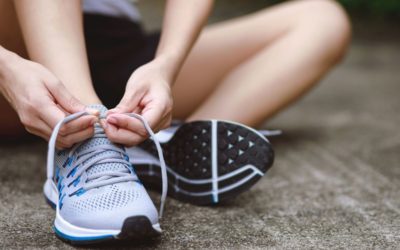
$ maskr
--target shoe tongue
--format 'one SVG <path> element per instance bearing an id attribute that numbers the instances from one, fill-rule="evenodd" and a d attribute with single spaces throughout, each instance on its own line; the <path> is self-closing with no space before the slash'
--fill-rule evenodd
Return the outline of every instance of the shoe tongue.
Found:
<path id="1" fill-rule="evenodd" d="M 96 164 L 89 168 L 87 171 L 88 178 L 91 175 L 101 173 L 101 172 L 118 171 L 126 170 L 126 166 L 121 163 L 99 163 L 101 164 Z M 109 140 L 105 137 L 94 137 L 89 139 L 78 148 L 78 152 L 82 150 L 91 149 L 95 148 L 101 145 L 113 145 L 122 148 L 122 146 L 114 144 Z M 113 151 L 104 151 L 97 154 L 86 161 L 88 161 L 95 157 L 103 156 L 107 156 L 107 158 L 122 158 L 121 154 L 117 152 Z M 94 105 L 89 105 L 88 108 L 96 109 L 100 111 L 100 116 L 104 117 L 106 115 L 107 109 L 105 106 L 98 104 Z M 104 134 L 104 130 L 97 122 L 95 125 L 95 134 Z"/>
<path id="2" fill-rule="evenodd" d="M 90 149 L 97 146 L 107 144 L 111 144 L 111 142 L 106 138 L 102 137 L 98 138 L 94 137 L 92 138 L 87 140 L 86 143 L 82 144 L 79 148 L 79 150 L 84 149 Z M 100 104 L 96 104 L 92 105 L 89 105 L 88 108 L 95 109 L 99 111 L 100 113 L 100 117 L 104 117 L 106 115 L 107 109 L 106 107 Z M 99 123 L 95 123 L 94 128 L 95 126 L 95 134 L 104 134 L 104 130 L 103 129 Z"/>

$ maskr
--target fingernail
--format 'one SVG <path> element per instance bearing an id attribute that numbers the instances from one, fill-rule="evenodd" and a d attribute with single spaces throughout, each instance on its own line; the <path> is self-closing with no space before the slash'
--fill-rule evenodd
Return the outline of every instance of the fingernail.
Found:
<path id="1" fill-rule="evenodd" d="M 87 112 L 92 115 L 97 116 L 99 116 L 100 113 L 99 110 L 90 108 L 86 108 L 86 112 Z"/>
<path id="2" fill-rule="evenodd" d="M 108 110 L 109 115 L 110 114 L 119 112 L 117 111 L 119 110 L 115 108 L 113 109 Z"/>

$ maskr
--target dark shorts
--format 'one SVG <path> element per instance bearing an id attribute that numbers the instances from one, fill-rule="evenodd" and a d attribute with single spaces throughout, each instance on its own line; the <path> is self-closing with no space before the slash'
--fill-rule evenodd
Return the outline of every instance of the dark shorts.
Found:
<path id="1" fill-rule="evenodd" d="M 91 73 L 92 78 L 96 92 L 104 104 L 109 108 L 115 107 L 119 102 L 123 95 L 127 81 L 134 70 L 153 59 L 155 54 L 160 36 L 160 33 L 146 34 L 140 24 L 125 19 L 99 15 L 89 14 L 84 14 L 84 26 L 86 43 Z"/>

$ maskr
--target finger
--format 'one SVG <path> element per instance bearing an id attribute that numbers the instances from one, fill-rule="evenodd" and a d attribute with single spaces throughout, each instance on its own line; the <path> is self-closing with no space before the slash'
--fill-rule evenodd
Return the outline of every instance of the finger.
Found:
<path id="1" fill-rule="evenodd" d="M 141 136 L 132 132 L 128 130 L 122 129 L 120 129 L 112 124 L 107 124 L 106 127 L 105 132 L 107 136 L 112 142 L 124 145 L 130 147 L 138 144 L 146 139 L 146 137 Z M 101 122 L 106 123 L 106 120 Z"/>
<path id="2" fill-rule="evenodd" d="M 33 134 L 42 138 L 46 141 L 48 142 L 52 133 L 52 129 L 42 120 L 39 119 L 39 120 L 35 122 L 35 127 L 26 127 L 26 129 L 29 133 Z M 58 141 L 56 141 L 56 147 L 59 149 L 63 149 L 68 148 L 67 145 L 61 142 L 60 141 L 58 136 Z"/>
<path id="3" fill-rule="evenodd" d="M 70 113 L 75 113 L 81 111 L 82 111 L 87 107 L 83 104 L 71 94 L 70 93 L 61 82 L 57 82 L 55 83 L 48 83 L 47 85 L 48 89 L 57 102 L 62 108 Z"/>
<path id="4" fill-rule="evenodd" d="M 153 131 L 155 133 L 156 133 L 160 131 L 169 127 L 170 127 L 172 118 L 170 117 L 172 116 L 166 116 L 166 117 L 162 119 L 162 120 L 159 124 Z"/>
<path id="5" fill-rule="evenodd" d="M 36 127 L 31 129 L 35 132 L 32 133 L 39 136 L 48 142 L 50 139 L 52 132 L 52 128 L 49 127 L 43 120 L 39 120 L 36 124 Z M 61 137 L 59 136 L 58 135 L 56 142 L 56 148 L 59 149 L 63 149 L 68 148 L 66 144 L 60 142 L 59 138 Z"/>
<path id="6" fill-rule="evenodd" d="M 52 131 L 50 127 L 42 120 L 41 119 L 37 119 L 34 123 L 34 127 L 32 126 L 28 126 L 24 128 L 30 133 L 41 137 L 46 140 L 48 140 L 50 137 Z"/>
<path id="7" fill-rule="evenodd" d="M 127 92 L 123 97 L 120 102 L 111 112 L 120 113 L 126 113 L 131 112 L 138 107 L 140 100 L 136 94 L 131 95 L 133 94 Z"/>
<path id="8" fill-rule="evenodd" d="M 153 129 L 157 128 L 157 127 L 164 116 L 164 111 L 157 106 L 153 106 L 149 107 L 146 107 L 142 114 L 143 118 L 147 121 L 151 128 Z"/>
<path id="9" fill-rule="evenodd" d="M 87 107 L 86 106 L 85 111 L 91 115 L 97 117 L 97 119 L 96 117 L 97 120 L 100 115 L 100 111 L 97 109 L 95 109 Z"/>
<path id="10" fill-rule="evenodd" d="M 27 128 L 27 131 L 30 133 L 40 137 L 46 141 L 48 142 L 50 138 L 52 131 L 50 127 L 43 121 L 42 122 L 41 120 L 36 123 L 36 127 L 34 128 Z M 68 148 L 66 144 L 62 143 L 58 140 L 57 142 L 56 140 L 56 148 L 59 149 L 63 149 Z"/>
<path id="11" fill-rule="evenodd" d="M 40 137 L 47 139 L 48 141 L 56 124 L 65 117 L 65 115 L 58 107 L 53 104 L 49 104 L 51 105 L 45 105 L 46 108 L 38 115 L 42 118 L 41 119 L 46 126 L 42 126 L 40 129 L 44 135 Z M 56 148 L 61 149 L 69 148 L 75 143 L 79 141 L 75 141 L 76 135 L 71 139 L 73 140 L 66 139 L 68 140 L 62 140 L 62 134 L 66 135 L 71 133 L 67 133 L 67 130 L 62 131 L 64 132 L 59 133 L 59 137 L 58 135 L 56 142 Z M 82 136 L 82 140 L 88 139 L 84 136 Z M 68 125 L 68 123 L 64 125 L 63 126 L 60 130 L 64 130 L 63 129 L 64 126 Z M 89 126 L 88 128 L 93 130 L 93 126 Z M 81 132 L 85 135 L 85 131 L 78 131 Z M 78 139 L 79 137 L 81 135 L 78 135 Z"/>
<path id="12" fill-rule="evenodd" d="M 119 114 L 124 113 L 133 113 L 140 114 L 142 112 L 142 108 L 140 106 L 136 106 L 136 107 L 132 109 L 134 110 L 124 111 L 120 110 L 122 109 L 116 108 L 108 110 L 107 115 L 107 116 L 112 114 L 121 113 Z"/>
<path id="13" fill-rule="evenodd" d="M 137 134 L 145 138 L 148 138 L 149 134 L 144 125 L 141 121 L 135 118 L 120 114 L 113 114 L 115 115 L 111 115 L 106 119 L 107 123 L 111 124 L 119 128 L 120 129 L 125 129 Z M 155 129 L 153 129 L 153 132 L 156 133 L 161 130 L 170 126 L 171 118 L 168 116 L 163 119 Z"/>
<path id="14" fill-rule="evenodd" d="M 28 132 L 34 135 L 38 136 L 47 141 L 49 141 L 50 136 L 48 136 L 46 132 L 42 132 L 41 130 L 31 129 L 27 129 Z"/>
<path id="15" fill-rule="evenodd" d="M 89 115 L 87 116 L 83 116 L 75 120 L 69 122 L 65 124 L 60 128 L 59 133 L 60 135 L 65 136 L 69 134 L 78 133 L 76 132 L 82 131 L 92 126 L 96 123 L 97 119 L 97 117 Z"/>
<path id="16" fill-rule="evenodd" d="M 128 116 L 123 114 L 112 114 L 107 117 L 106 121 L 111 124 L 118 127 L 119 128 L 131 131 L 131 132 L 136 133 L 144 137 L 146 137 L 148 134 L 144 126 L 141 121 L 133 117 Z"/>
<path id="17" fill-rule="evenodd" d="M 63 119 L 64 119 L 65 115 L 64 113 L 53 104 L 49 104 L 51 105 L 47 105 L 47 107 L 42 109 L 42 110 L 39 114 L 40 118 L 52 129 L 56 126 L 57 123 Z"/>
<path id="18" fill-rule="evenodd" d="M 81 131 L 79 131 L 75 133 L 70 134 L 66 136 L 61 136 L 57 141 L 62 144 L 66 145 L 67 147 L 71 147 L 76 143 L 81 142 L 87 139 L 92 137 L 94 132 L 94 127 L 92 126 L 93 127 L 89 127 Z"/>

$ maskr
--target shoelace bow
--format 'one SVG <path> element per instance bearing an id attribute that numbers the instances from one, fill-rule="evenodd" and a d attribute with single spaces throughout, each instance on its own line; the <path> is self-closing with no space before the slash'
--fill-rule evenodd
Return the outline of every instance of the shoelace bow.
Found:
<path id="1" fill-rule="evenodd" d="M 129 170 L 130 163 L 127 158 L 121 156 L 127 154 L 120 148 L 112 144 L 106 145 L 99 145 L 94 148 L 84 149 L 77 153 L 76 151 L 82 143 L 78 143 L 72 147 L 69 153 L 69 157 L 76 157 L 75 166 L 71 170 L 68 175 L 70 175 L 72 171 L 77 171 L 72 174 L 78 178 L 91 167 L 98 164 L 109 163 L 118 163 L 123 164 L 127 167 L 123 170 L 113 171 L 108 171 L 92 174 L 88 180 L 89 181 L 83 185 L 85 190 L 128 181 L 138 181 L 137 176 L 133 176 Z M 154 133 L 145 119 L 140 115 L 132 113 L 126 113 L 126 115 L 133 117 L 141 121 L 148 133 L 155 143 L 161 166 L 162 184 L 162 190 L 159 213 L 159 217 L 161 218 L 163 213 L 167 193 L 168 185 L 167 170 L 161 146 Z M 58 122 L 53 131 L 48 144 L 47 167 L 47 178 L 53 182 L 54 170 L 54 166 L 55 146 L 59 131 L 62 125 L 85 115 L 89 115 L 87 111 L 77 112 L 66 117 L 62 121 Z M 98 129 L 97 130 L 92 138 L 106 138 L 106 135 Z M 115 156 L 105 155 L 100 155 L 101 153 L 110 151 L 115 152 Z"/>

